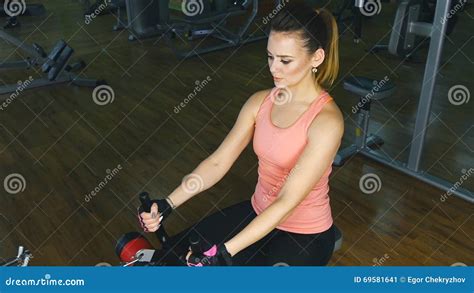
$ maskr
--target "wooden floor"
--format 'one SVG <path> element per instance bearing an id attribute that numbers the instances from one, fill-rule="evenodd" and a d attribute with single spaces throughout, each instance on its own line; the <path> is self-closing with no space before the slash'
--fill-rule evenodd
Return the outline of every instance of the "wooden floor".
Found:
<path id="1" fill-rule="evenodd" d="M 0 188 L 0 258 L 14 256 L 18 245 L 25 245 L 34 255 L 31 265 L 94 265 L 100 262 L 118 263 L 114 250 L 115 241 L 121 234 L 138 229 L 135 213 L 138 204 L 137 193 L 146 189 L 156 197 L 164 197 L 181 183 L 182 178 L 218 147 L 232 126 L 243 104 L 252 93 L 273 86 L 266 62 L 264 41 L 179 62 L 158 38 L 130 43 L 125 32 L 112 32 L 113 16 L 102 16 L 85 26 L 80 5 L 72 1 L 49 0 L 47 4 L 48 16 L 23 18 L 22 27 L 11 32 L 25 39 L 27 43 L 37 42 L 49 50 L 59 38 L 65 39 L 88 64 L 82 75 L 107 79 L 115 94 L 113 102 L 101 107 L 93 102 L 92 90 L 64 85 L 24 92 L 0 113 L 0 179 L 18 172 L 25 180 L 25 190 L 13 195 Z M 415 265 L 448 266 L 458 262 L 474 266 L 474 205 L 455 197 L 439 200 L 444 192 L 357 155 L 344 166 L 333 170 L 330 195 L 335 222 L 344 234 L 343 248 L 333 256 L 330 265 Z M 397 84 L 398 90 L 394 96 L 373 107 L 371 130 L 385 139 L 384 153 L 402 160 L 407 158 L 425 64 L 407 63 L 387 54 L 371 55 L 364 50 L 380 40 L 387 40 L 395 8 L 385 3 L 382 12 L 365 25 L 363 42 L 355 45 L 349 31 L 341 37 L 341 72 L 337 84 L 330 91 L 345 114 L 346 126 L 345 146 L 351 143 L 354 117 L 350 110 L 358 101 L 343 90 L 341 80 L 350 75 L 362 75 L 382 79 L 386 76 Z M 456 107 L 448 101 L 448 90 L 455 85 L 462 85 L 473 91 L 474 39 L 472 33 L 474 11 L 473 7 L 461 14 L 457 28 L 447 39 L 437 83 L 422 168 L 453 183 L 460 181 L 463 171 L 474 167 L 473 101 Z M 191 225 L 209 213 L 249 198 L 253 193 L 257 179 L 257 159 L 250 144 L 226 176 L 216 186 L 191 200 L 170 217 L 166 225 L 168 232 L 174 234 Z M 378 174 L 382 184 L 379 191 L 370 195 L 364 194 L 359 187 L 360 178 L 367 173 Z M 0 72 L 0 82 L 12 83 L 39 75 L 34 71 Z M 208 77 L 212 80 L 178 112 L 174 110 L 194 90 L 196 83 Z M 1 41 L 0 60 L 14 60 L 23 54 Z M 98 186 L 119 164 L 121 168 L 103 188 Z M 461 187 L 474 191 L 474 180 L 471 176 Z M 85 201 L 85 196 L 98 187 L 101 191 L 89 201 Z"/>

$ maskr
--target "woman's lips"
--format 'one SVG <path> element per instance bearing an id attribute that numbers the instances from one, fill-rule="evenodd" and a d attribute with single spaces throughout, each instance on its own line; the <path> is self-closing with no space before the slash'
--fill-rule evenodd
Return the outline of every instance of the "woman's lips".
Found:
<path id="1" fill-rule="evenodd" d="M 282 78 L 273 77 L 274 81 L 278 81 L 282 80 Z"/>

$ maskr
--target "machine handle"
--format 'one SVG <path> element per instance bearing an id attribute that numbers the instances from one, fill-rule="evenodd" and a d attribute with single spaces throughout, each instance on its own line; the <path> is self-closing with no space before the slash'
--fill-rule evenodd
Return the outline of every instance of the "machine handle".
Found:
<path id="1" fill-rule="evenodd" d="M 152 202 L 147 192 L 143 192 L 139 194 L 139 197 L 143 211 L 149 213 L 151 210 Z M 160 226 L 160 227 L 155 233 L 158 238 L 161 242 L 161 243 L 164 249 L 168 248 L 168 241 L 169 237 L 164 229 L 163 225 Z"/>

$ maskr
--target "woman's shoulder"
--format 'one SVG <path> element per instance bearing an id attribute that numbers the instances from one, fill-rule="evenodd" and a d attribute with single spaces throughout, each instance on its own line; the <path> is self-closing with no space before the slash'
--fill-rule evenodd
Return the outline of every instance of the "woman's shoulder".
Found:
<path id="1" fill-rule="evenodd" d="M 323 107 L 319 113 L 312 122 L 308 130 L 309 134 L 313 133 L 317 137 L 321 131 L 324 132 L 331 131 L 337 133 L 343 133 L 344 129 L 344 120 L 343 115 L 341 111 L 332 98 Z"/>
<path id="2" fill-rule="evenodd" d="M 249 99 L 251 99 L 253 103 L 260 105 L 263 101 L 270 93 L 272 89 L 271 88 L 269 89 L 261 90 L 254 93 Z"/>
<path id="3" fill-rule="evenodd" d="M 272 89 L 267 89 L 259 91 L 258 91 L 251 95 L 247 101 L 247 103 L 250 107 L 250 108 L 254 115 L 254 117 L 256 117 L 261 106 L 266 97 L 269 95 Z"/>

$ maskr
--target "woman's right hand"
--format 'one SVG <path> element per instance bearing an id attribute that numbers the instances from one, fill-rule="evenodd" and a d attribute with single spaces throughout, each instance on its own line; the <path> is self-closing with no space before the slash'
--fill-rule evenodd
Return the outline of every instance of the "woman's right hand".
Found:
<path id="1" fill-rule="evenodd" d="M 153 232 L 157 231 L 160 227 L 162 222 L 168 217 L 172 210 L 172 209 L 168 202 L 164 199 L 157 200 L 152 200 L 152 204 L 150 212 L 144 212 L 140 206 L 138 214 L 139 221 L 141 226 L 145 232 Z"/>

